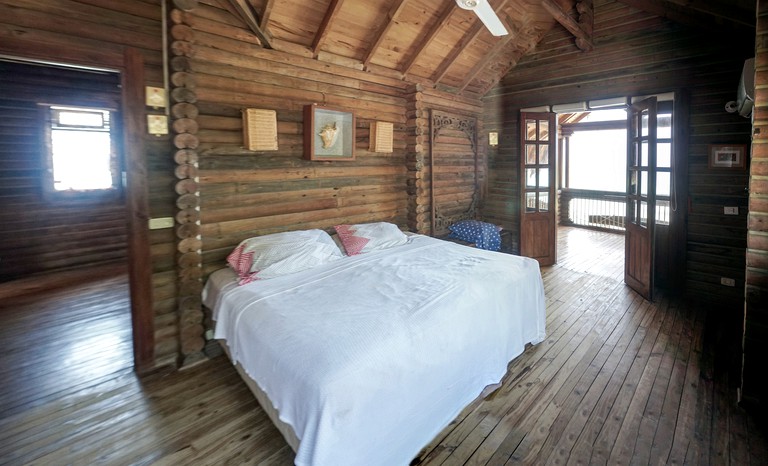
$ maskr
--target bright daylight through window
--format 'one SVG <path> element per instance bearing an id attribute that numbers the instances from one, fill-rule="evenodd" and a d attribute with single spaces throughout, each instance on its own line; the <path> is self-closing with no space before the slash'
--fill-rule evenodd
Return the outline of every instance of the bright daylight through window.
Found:
<path id="1" fill-rule="evenodd" d="M 48 189 L 57 192 L 73 191 L 80 192 L 87 191 L 108 190 L 117 188 L 118 171 L 111 131 L 111 113 L 108 109 L 49 106 L 48 147 L 48 163 L 49 179 L 52 184 Z"/>

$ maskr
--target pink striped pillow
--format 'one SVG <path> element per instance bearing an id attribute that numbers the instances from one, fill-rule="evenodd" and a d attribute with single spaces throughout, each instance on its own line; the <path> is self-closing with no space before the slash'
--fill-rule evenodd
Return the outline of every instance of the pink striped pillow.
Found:
<path id="1" fill-rule="evenodd" d="M 405 244 L 408 238 L 396 225 L 385 222 L 375 222 L 377 223 L 355 224 L 351 225 L 347 224 L 335 225 L 335 229 L 347 255 L 355 255 Z"/>

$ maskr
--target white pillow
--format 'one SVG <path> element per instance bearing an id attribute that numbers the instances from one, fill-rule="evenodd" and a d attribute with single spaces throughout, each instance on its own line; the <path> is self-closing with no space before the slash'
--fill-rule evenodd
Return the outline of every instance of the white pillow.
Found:
<path id="1" fill-rule="evenodd" d="M 385 249 L 404 244 L 407 242 L 408 238 L 396 225 L 384 222 L 371 223 L 350 225 L 344 224 L 334 226 L 344 247 L 346 254 L 351 256 L 368 252 L 375 250 Z"/>
<path id="2" fill-rule="evenodd" d="M 242 285 L 256 280 L 273 278 L 311 268 L 343 257 L 342 252 L 327 233 L 322 230 L 316 229 L 285 232 L 249 238 L 240 243 L 227 258 L 228 265 L 240 276 L 238 283 Z"/>

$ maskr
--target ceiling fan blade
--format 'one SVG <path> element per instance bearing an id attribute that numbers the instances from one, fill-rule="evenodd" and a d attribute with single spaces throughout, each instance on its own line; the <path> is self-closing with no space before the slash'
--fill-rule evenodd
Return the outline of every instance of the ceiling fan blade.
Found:
<path id="1" fill-rule="evenodd" d="M 494 36 L 501 36 L 506 35 L 509 33 L 487 0 L 478 0 L 477 5 L 473 10 L 478 17 Z"/>

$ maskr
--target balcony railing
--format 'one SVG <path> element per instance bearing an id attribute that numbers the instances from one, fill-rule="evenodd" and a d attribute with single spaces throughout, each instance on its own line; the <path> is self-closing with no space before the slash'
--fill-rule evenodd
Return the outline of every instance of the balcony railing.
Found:
<path id="1" fill-rule="evenodd" d="M 626 193 L 617 192 L 571 189 L 560 190 L 559 211 L 560 225 L 580 226 L 606 230 L 621 231 L 625 230 L 626 206 Z M 670 212 L 669 200 L 659 199 L 656 206 L 656 224 L 668 224 Z"/>

